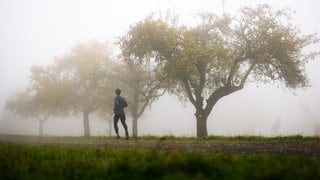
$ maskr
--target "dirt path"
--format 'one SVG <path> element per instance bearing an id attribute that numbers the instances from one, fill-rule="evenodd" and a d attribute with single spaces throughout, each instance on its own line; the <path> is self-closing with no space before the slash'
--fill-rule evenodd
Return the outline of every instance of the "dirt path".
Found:
<path id="1" fill-rule="evenodd" d="M 109 148 L 118 149 L 138 149 L 182 152 L 199 152 L 216 153 L 220 152 L 229 153 L 248 153 L 252 154 L 256 153 L 277 154 L 289 154 L 313 156 L 320 156 L 320 141 L 296 141 L 292 140 L 288 141 L 233 141 L 197 140 L 199 141 L 193 140 L 152 140 L 125 140 L 121 139 L 119 140 L 107 138 L 106 139 L 100 138 L 95 139 L 89 138 L 90 139 L 83 138 L 43 137 L 15 135 L 0 135 L 0 142 L 5 142 L 21 144 L 32 144 L 53 145 L 60 146 L 83 147 Z"/>

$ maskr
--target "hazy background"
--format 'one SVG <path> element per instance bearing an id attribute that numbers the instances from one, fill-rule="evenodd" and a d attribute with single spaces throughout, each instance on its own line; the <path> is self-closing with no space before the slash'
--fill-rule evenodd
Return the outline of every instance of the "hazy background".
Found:
<path id="1" fill-rule="evenodd" d="M 223 11 L 221 0 L 119 0 L 115 1 L 83 0 L 0 0 L 0 134 L 38 134 L 38 121 L 20 119 L 2 109 L 6 101 L 15 94 L 18 90 L 26 87 L 30 73 L 30 67 L 37 64 L 42 65 L 51 64 L 57 56 L 62 55 L 77 43 L 89 41 L 93 39 L 108 43 L 113 50 L 115 55 L 118 51 L 113 43 L 122 35 L 129 30 L 130 25 L 142 20 L 152 12 L 165 14 L 168 8 L 180 15 L 180 23 L 192 25 L 197 12 L 213 12 L 219 14 Z M 307 72 L 311 80 L 312 87 L 291 92 L 282 89 L 275 86 L 258 86 L 254 84 L 249 84 L 241 91 L 224 98 L 217 104 L 208 119 L 208 135 L 237 135 L 241 134 L 260 135 L 285 135 L 292 134 L 315 135 L 317 127 L 320 130 L 320 57 L 307 65 Z M 188 102 L 179 102 L 177 98 L 166 94 L 153 104 L 152 108 L 145 113 L 139 123 L 139 134 L 166 135 L 179 135 L 194 136 L 196 132 L 194 109 Z M 301 28 L 304 34 L 320 32 L 319 15 L 320 0 L 270 0 L 266 1 L 252 0 L 225 0 L 224 11 L 234 14 L 242 5 L 254 5 L 260 3 L 266 3 L 278 8 L 288 7 L 295 11 L 293 23 Z M 83 135 L 82 116 L 66 119 L 49 119 L 44 126 L 44 133 L 48 135 Z M 108 128 L 106 121 L 96 119 L 91 117 L 90 125 L 92 135 L 105 135 Z M 131 121 L 128 117 L 128 122 L 131 132 Z M 319 47 L 311 47 L 319 50 Z"/>

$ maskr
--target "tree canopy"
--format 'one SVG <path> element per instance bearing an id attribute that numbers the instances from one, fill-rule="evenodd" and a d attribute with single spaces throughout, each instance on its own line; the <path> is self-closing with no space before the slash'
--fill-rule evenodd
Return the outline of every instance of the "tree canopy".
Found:
<path id="1" fill-rule="evenodd" d="M 308 60 L 313 59 L 317 52 L 305 53 L 304 48 L 311 44 L 319 42 L 315 35 L 302 35 L 299 28 L 290 23 L 291 12 L 287 9 L 275 10 L 267 5 L 259 5 L 253 8 L 249 7 L 240 8 L 240 16 L 232 16 L 228 14 L 219 15 L 208 13 L 200 14 L 200 23 L 194 27 L 180 26 L 174 26 L 160 19 L 155 19 L 151 16 L 136 24 L 122 37 L 120 45 L 123 53 L 133 61 L 143 64 L 148 64 L 158 72 L 157 77 L 171 82 L 170 88 L 177 92 L 182 93 L 186 96 L 196 109 L 195 115 L 197 120 L 197 136 L 207 136 L 207 119 L 215 104 L 223 97 L 243 89 L 246 82 L 251 81 L 266 83 L 280 83 L 291 90 L 310 85 L 305 72 L 305 65 Z"/>
<path id="2" fill-rule="evenodd" d="M 110 83 L 106 83 L 108 77 L 105 73 L 113 67 L 110 53 L 105 45 L 95 41 L 87 43 L 81 43 L 74 47 L 70 52 L 59 58 L 57 58 L 54 65 L 60 78 L 67 79 L 72 82 L 72 86 L 68 87 L 64 84 L 60 84 L 61 87 L 66 89 L 69 93 L 68 98 L 70 98 L 72 103 L 67 104 L 76 112 L 80 112 L 83 114 L 84 130 L 84 136 L 90 136 L 89 115 L 108 103 L 112 103 L 112 96 Z"/>

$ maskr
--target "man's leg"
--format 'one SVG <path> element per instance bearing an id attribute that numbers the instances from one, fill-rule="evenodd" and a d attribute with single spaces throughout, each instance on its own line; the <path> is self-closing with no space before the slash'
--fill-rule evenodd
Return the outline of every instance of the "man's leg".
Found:
<path id="1" fill-rule="evenodd" d="M 120 119 L 123 126 L 125 130 L 126 135 L 126 139 L 130 138 L 129 137 L 129 135 L 127 125 L 125 121 L 126 120 L 125 113 L 124 115 L 120 115 Z"/>
<path id="2" fill-rule="evenodd" d="M 114 127 L 116 134 L 117 138 L 119 138 L 120 137 L 118 131 L 118 121 L 120 117 L 118 116 L 120 115 L 114 115 Z"/>

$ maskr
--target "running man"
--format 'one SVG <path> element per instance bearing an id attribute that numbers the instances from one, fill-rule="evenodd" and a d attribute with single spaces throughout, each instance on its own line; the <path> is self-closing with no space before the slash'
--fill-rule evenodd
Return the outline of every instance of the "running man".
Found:
<path id="1" fill-rule="evenodd" d="M 129 139 L 129 135 L 127 126 L 126 121 L 125 123 L 126 118 L 124 110 L 124 108 L 128 106 L 127 103 L 124 98 L 120 96 L 121 92 L 120 88 L 115 90 L 116 96 L 114 99 L 114 110 L 113 108 L 114 114 L 114 128 L 116 133 L 116 137 L 117 139 L 120 138 L 118 130 L 118 124 L 119 118 L 125 130 L 126 136 L 127 141 Z"/>

